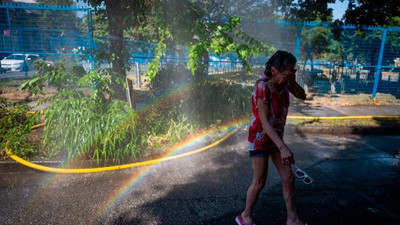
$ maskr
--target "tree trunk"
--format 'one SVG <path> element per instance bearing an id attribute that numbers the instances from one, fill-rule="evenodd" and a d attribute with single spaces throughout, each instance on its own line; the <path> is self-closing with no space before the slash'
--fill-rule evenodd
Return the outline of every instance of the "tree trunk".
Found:
<path id="1" fill-rule="evenodd" d="M 196 78 L 203 78 L 207 76 L 208 74 L 209 59 L 209 55 L 210 54 L 206 53 L 203 55 L 203 59 L 198 59 L 201 60 L 200 67 L 196 70 L 195 75 Z"/>
<path id="2" fill-rule="evenodd" d="M 121 81 L 125 81 L 126 77 L 125 65 L 124 60 L 125 55 L 125 51 L 123 39 L 123 18 L 124 16 L 120 14 L 123 13 L 123 9 L 120 8 L 118 4 L 110 0 L 106 0 L 105 2 L 109 25 L 108 28 L 109 32 L 110 48 L 113 57 L 111 60 L 113 70 L 116 74 L 117 78 Z M 113 87 L 114 93 L 111 97 L 114 99 L 126 100 L 126 91 L 122 84 L 119 84 L 113 81 L 111 86 Z M 130 100 L 133 102 L 133 99 Z"/>

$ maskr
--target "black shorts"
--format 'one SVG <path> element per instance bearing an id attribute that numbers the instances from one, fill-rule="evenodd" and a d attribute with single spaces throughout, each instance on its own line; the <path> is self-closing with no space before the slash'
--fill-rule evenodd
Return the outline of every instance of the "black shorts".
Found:
<path id="1" fill-rule="evenodd" d="M 253 150 L 249 151 L 249 157 L 264 157 L 264 158 L 268 157 L 273 154 L 279 152 L 279 148 L 277 146 L 273 146 L 273 147 L 267 150 Z"/>

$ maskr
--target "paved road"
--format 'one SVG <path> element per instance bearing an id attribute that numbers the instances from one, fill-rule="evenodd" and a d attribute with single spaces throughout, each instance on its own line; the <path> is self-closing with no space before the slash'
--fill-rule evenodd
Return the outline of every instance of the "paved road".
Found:
<path id="1" fill-rule="evenodd" d="M 251 180 L 251 168 L 246 149 L 246 136 L 247 132 L 244 128 L 219 146 L 205 152 L 149 167 L 135 168 L 111 172 L 77 175 L 63 175 L 40 172 L 16 166 L 6 171 L 4 164 L 0 168 L 0 224 L 180 224 L 234 224 L 234 218 L 243 209 L 245 201 L 245 192 Z M 300 216 L 311 225 L 363 224 L 400 224 L 400 194 L 400 171 L 399 162 L 396 156 L 400 157 L 400 136 L 326 136 L 288 133 L 285 137 L 286 141 L 294 150 L 298 165 L 305 170 L 315 179 L 309 186 L 296 179 L 298 209 Z M 257 224 L 284 224 L 284 206 L 281 194 L 281 185 L 277 173 L 271 164 L 267 186 L 262 193 L 255 209 L 255 217 Z"/>
<path id="2" fill-rule="evenodd" d="M 0 80 L 3 79 L 26 79 L 32 77 L 36 70 L 29 70 L 28 72 L 22 71 L 23 72 L 17 71 L 8 71 L 5 73 L 1 73 L 0 76 Z"/>

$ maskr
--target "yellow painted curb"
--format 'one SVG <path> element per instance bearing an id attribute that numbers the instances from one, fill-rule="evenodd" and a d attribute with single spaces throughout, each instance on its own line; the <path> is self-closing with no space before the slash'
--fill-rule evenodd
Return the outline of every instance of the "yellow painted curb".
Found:
<path id="1" fill-rule="evenodd" d="M 334 120 L 353 119 L 400 119 L 400 115 L 398 116 L 341 116 L 323 117 L 304 116 L 289 116 L 286 118 L 295 119 L 299 119 L 318 120 Z"/>
<path id="2" fill-rule="evenodd" d="M 125 169 L 135 167 L 143 166 L 147 166 L 166 161 L 180 158 L 199 153 L 209 149 L 216 146 L 224 141 L 234 134 L 239 128 L 238 128 L 228 133 L 226 136 L 211 144 L 196 150 L 176 155 L 146 161 L 114 166 L 94 168 L 72 169 L 55 168 L 51 167 L 43 166 L 38 164 L 32 163 L 17 156 L 12 154 L 12 152 L 6 147 L 6 152 L 12 159 L 21 164 L 30 168 L 48 172 L 69 174 L 88 173 L 103 172 L 115 170 Z"/>

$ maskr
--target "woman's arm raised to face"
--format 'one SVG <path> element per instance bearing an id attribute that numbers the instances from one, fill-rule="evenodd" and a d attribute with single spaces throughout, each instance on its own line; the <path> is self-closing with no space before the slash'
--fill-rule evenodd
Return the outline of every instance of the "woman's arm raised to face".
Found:
<path id="1" fill-rule="evenodd" d="M 304 100 L 306 99 L 306 94 L 304 89 L 294 80 L 289 82 L 288 83 L 289 91 L 297 98 Z"/>

